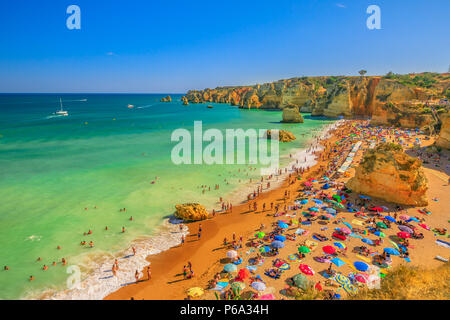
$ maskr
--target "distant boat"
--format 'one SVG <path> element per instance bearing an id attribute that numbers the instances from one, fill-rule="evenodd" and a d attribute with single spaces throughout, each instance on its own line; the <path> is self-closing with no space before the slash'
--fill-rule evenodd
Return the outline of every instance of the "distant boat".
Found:
<path id="1" fill-rule="evenodd" d="M 208 105 L 207 108 L 213 108 L 213 106 L 212 105 Z"/>
<path id="2" fill-rule="evenodd" d="M 134 108 L 134 105 L 129 104 L 128 107 L 128 108 L 132 109 L 130 108 Z"/>
<path id="3" fill-rule="evenodd" d="M 63 109 L 62 99 L 60 97 L 60 110 L 58 110 L 54 113 L 57 115 L 66 116 L 68 116 L 68 112 L 64 110 Z"/>

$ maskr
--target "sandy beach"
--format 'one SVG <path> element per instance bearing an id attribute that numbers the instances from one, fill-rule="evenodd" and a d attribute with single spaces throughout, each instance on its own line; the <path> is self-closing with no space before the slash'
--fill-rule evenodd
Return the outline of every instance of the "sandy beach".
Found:
<path id="1" fill-rule="evenodd" d="M 184 244 L 148 258 L 151 268 L 152 278 L 148 281 L 146 270 L 143 270 L 144 277 L 138 283 L 128 285 L 106 297 L 106 299 L 186 299 L 186 290 L 193 287 L 208 288 L 208 283 L 216 274 L 221 272 L 225 264 L 230 262 L 225 253 L 231 248 L 223 245 L 225 237 L 230 241 L 234 232 L 238 240 L 242 235 L 244 244 L 242 249 L 238 251 L 244 262 L 239 268 L 244 268 L 249 258 L 254 257 L 257 252 L 249 246 L 248 241 L 255 238 L 254 235 L 263 223 L 265 233 L 270 231 L 271 225 L 279 219 L 287 219 L 286 216 L 277 218 L 273 216 L 274 211 L 270 209 L 269 203 L 280 204 L 281 212 L 284 205 L 292 205 L 305 181 L 310 178 L 319 179 L 324 175 L 324 171 L 330 160 L 329 146 L 334 145 L 338 139 L 348 133 L 354 121 L 349 121 L 326 140 L 321 142 L 326 148 L 319 157 L 317 164 L 301 176 L 301 181 L 295 177 L 286 179 L 281 186 L 274 190 L 264 192 L 255 199 L 259 204 L 257 212 L 250 210 L 247 203 L 234 206 L 232 212 L 218 212 L 215 217 L 204 221 L 189 223 L 189 235 Z M 309 231 L 306 236 L 297 236 L 295 241 L 286 240 L 285 246 L 277 257 L 266 257 L 256 273 L 262 277 L 267 287 L 266 293 L 273 293 L 276 299 L 290 299 L 283 293 L 286 286 L 285 279 L 299 273 L 299 261 L 292 262 L 289 270 L 284 271 L 281 279 L 275 280 L 264 275 L 264 271 L 272 266 L 272 261 L 276 258 L 287 260 L 288 256 L 296 253 L 298 246 L 309 240 L 317 241 L 310 238 L 313 233 L 325 234 L 331 238 L 330 231 L 334 226 L 331 222 L 326 224 L 318 222 L 303 227 Z M 428 197 L 430 201 L 427 207 L 433 214 L 426 216 L 426 224 L 432 227 L 442 227 L 447 225 L 448 216 L 444 210 L 450 203 L 446 197 L 448 174 L 430 166 L 424 170 L 429 182 Z M 434 244 L 438 237 L 431 231 L 423 230 L 425 238 L 420 240 L 410 239 L 410 262 L 398 257 L 393 258 L 392 266 L 403 263 L 407 263 L 434 268 L 443 263 L 433 258 L 438 255 L 448 258 L 447 248 Z M 320 274 L 327 269 L 328 264 L 315 261 L 312 256 L 323 255 L 320 248 L 331 243 L 327 241 L 319 244 L 301 262 L 310 266 L 316 273 L 308 279 L 316 283 L 320 280 L 323 287 L 326 279 Z M 363 245 L 360 238 L 349 238 L 344 242 L 348 249 L 342 259 L 349 262 L 363 259 L 350 251 L 353 247 Z M 386 237 L 382 246 L 374 249 L 381 252 L 383 247 L 389 246 L 389 239 L 399 231 L 394 227 L 385 231 Z M 189 261 L 192 265 L 194 278 L 185 280 L 183 276 L 183 268 Z M 352 222 L 354 213 L 344 211 L 338 215 L 340 221 Z M 363 142 L 363 146 L 355 155 L 353 166 L 360 161 L 363 153 L 368 146 L 368 142 Z M 347 175 L 334 181 L 335 185 L 346 181 L 354 175 L 354 168 L 350 168 Z M 374 205 L 388 207 L 390 212 L 394 212 L 394 205 L 380 200 L 373 200 Z M 344 274 L 354 271 L 354 266 L 348 263 L 338 268 Z M 214 290 L 208 290 L 200 299 L 216 299 Z M 422 216 L 417 210 L 418 208 L 409 207 L 406 212 L 411 216 Z M 292 225 L 286 230 L 288 234 L 298 229 L 299 225 Z M 421 141 L 423 147 L 433 144 L 434 139 Z M 196 239 L 200 223 L 202 227 L 201 240 Z M 439 168 L 445 168 L 448 164 L 448 159 L 441 159 L 443 162 Z M 346 295 L 344 290 L 334 288 L 335 292 Z M 261 210 L 262 203 L 267 203 L 266 212 Z M 285 191 L 290 193 L 290 198 L 284 199 Z M 293 214 L 294 210 L 288 210 L 285 215 Z M 430 200 L 437 197 L 438 201 Z M 348 152 L 348 146 L 344 148 Z"/>

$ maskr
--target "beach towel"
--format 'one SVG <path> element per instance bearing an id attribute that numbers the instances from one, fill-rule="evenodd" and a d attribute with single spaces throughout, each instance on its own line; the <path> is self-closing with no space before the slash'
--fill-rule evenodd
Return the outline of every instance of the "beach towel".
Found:
<path id="1" fill-rule="evenodd" d="M 294 232 L 297 234 L 301 235 L 306 231 L 303 229 L 299 228 Z"/>
<path id="2" fill-rule="evenodd" d="M 352 233 L 348 235 L 351 237 L 362 239 L 362 236 L 361 235 L 357 235 L 357 234 Z"/>
<path id="3" fill-rule="evenodd" d="M 353 219 L 351 223 L 359 226 L 364 226 L 364 222 L 360 220 L 356 219 Z"/>
<path id="4" fill-rule="evenodd" d="M 442 240 L 440 240 L 439 239 L 435 241 L 437 245 L 448 248 L 450 248 L 450 243 Z"/>
<path id="5" fill-rule="evenodd" d="M 341 259 L 336 257 L 336 258 L 331 259 L 330 261 L 335 264 L 335 265 L 339 267 L 347 263 L 345 262 Z"/>
<path id="6" fill-rule="evenodd" d="M 367 257 L 357 254 L 356 256 L 360 259 L 368 263 L 372 262 L 370 261 L 372 260 Z"/>
<path id="7" fill-rule="evenodd" d="M 436 256 L 435 259 L 440 260 L 438 261 L 448 262 L 449 260 L 444 258 L 440 256 Z"/>
<path id="8" fill-rule="evenodd" d="M 257 269 L 257 267 L 253 266 L 247 266 L 246 269 L 247 269 L 251 272 L 255 272 Z"/>

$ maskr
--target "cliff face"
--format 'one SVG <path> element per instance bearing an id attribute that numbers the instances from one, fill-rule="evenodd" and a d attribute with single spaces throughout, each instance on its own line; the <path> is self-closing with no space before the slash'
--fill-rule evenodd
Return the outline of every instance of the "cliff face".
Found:
<path id="1" fill-rule="evenodd" d="M 443 148 L 450 149 L 450 116 L 448 113 L 447 115 L 441 118 L 442 124 L 440 134 L 438 139 L 436 143 L 437 145 L 438 146 Z"/>
<path id="2" fill-rule="evenodd" d="M 426 73 L 415 75 L 389 75 L 382 77 L 307 77 L 287 79 L 260 85 L 233 87 L 219 87 L 214 89 L 196 90 L 187 91 L 186 97 L 189 102 L 196 103 L 206 103 L 210 102 L 229 103 L 240 108 L 281 109 L 294 106 L 302 112 L 310 112 L 314 116 L 336 117 L 341 116 L 349 118 L 355 116 L 372 117 L 374 124 L 409 127 L 426 126 L 434 122 L 430 112 L 424 112 L 423 106 L 420 102 L 439 97 L 450 86 L 450 74 L 434 74 Z"/>
<path id="3" fill-rule="evenodd" d="M 368 150 L 360 164 L 356 169 L 355 176 L 348 181 L 346 185 L 348 188 L 358 193 L 382 199 L 387 201 L 405 205 L 426 206 L 428 203 L 426 196 L 426 192 L 428 188 L 427 181 L 423 171 L 421 161 L 406 154 L 399 145 L 385 143 L 372 150 Z"/>
<path id="4" fill-rule="evenodd" d="M 299 111 L 299 108 L 295 106 L 288 106 L 290 107 L 286 107 L 283 109 L 282 118 L 282 122 L 289 123 L 303 123 L 304 121 L 303 117 L 302 116 Z"/>

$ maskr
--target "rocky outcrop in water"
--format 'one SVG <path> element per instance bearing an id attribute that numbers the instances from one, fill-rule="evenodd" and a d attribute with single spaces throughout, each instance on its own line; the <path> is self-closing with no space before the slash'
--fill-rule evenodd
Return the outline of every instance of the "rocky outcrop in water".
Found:
<path id="1" fill-rule="evenodd" d="M 189 105 L 188 99 L 184 96 L 182 96 L 181 101 L 182 101 L 182 105 Z"/>
<path id="2" fill-rule="evenodd" d="M 283 109 L 282 118 L 282 122 L 287 123 L 303 123 L 304 121 L 303 117 L 302 116 L 299 111 L 298 107 L 294 105 L 289 105 Z"/>
<path id="3" fill-rule="evenodd" d="M 160 100 L 160 102 L 171 102 L 172 100 L 171 96 L 169 95 L 165 97 Z"/>
<path id="4" fill-rule="evenodd" d="M 406 205 L 424 206 L 428 204 L 426 193 L 428 186 L 427 180 L 424 174 L 421 161 L 404 153 L 400 145 L 389 143 L 384 143 L 371 150 L 367 151 L 360 164 L 356 169 L 355 176 L 350 179 L 345 185 L 354 192 L 396 203 Z"/>
<path id="5" fill-rule="evenodd" d="M 197 203 L 187 203 L 183 204 L 179 204 L 175 206 L 176 208 L 175 216 L 182 219 L 186 221 L 196 221 L 203 220 L 207 219 L 209 215 L 204 206 L 201 205 Z"/>
<path id="6" fill-rule="evenodd" d="M 289 142 L 295 140 L 296 138 L 291 132 L 284 130 L 279 130 L 279 134 L 278 139 L 280 142 Z M 267 139 L 271 139 L 271 130 L 267 130 L 266 135 Z"/>
<path id="7" fill-rule="evenodd" d="M 409 127 L 424 127 L 434 122 L 430 111 L 420 103 L 443 95 L 450 84 L 450 74 L 439 74 L 426 73 L 422 74 L 400 75 L 389 74 L 385 76 L 362 77 L 358 76 L 352 77 L 348 76 L 308 77 L 294 78 L 250 86 L 226 87 L 219 87 L 214 89 L 194 90 L 188 91 L 186 97 L 190 103 L 229 103 L 234 106 L 245 109 L 275 109 L 282 110 L 294 106 L 302 112 L 311 112 L 311 116 L 344 117 L 348 118 L 357 117 L 372 117 L 373 124 L 378 125 Z"/>

